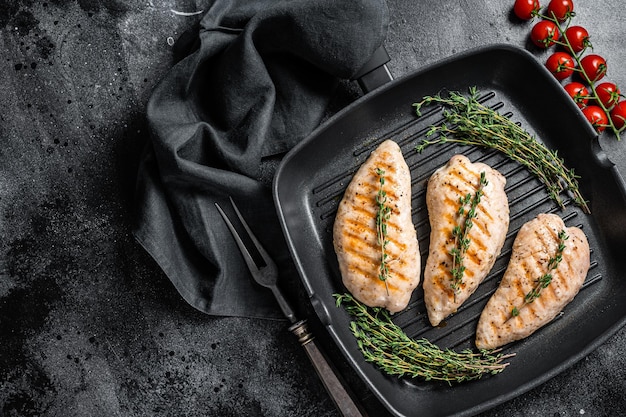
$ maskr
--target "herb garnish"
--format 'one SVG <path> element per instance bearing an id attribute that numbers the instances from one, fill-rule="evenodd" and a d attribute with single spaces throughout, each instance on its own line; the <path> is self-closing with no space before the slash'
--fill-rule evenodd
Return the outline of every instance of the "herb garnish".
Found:
<path id="1" fill-rule="evenodd" d="M 559 206 L 565 207 L 560 195 L 566 189 L 572 193 L 574 202 L 582 208 L 585 213 L 591 213 L 587 203 L 580 193 L 576 174 L 565 166 L 563 159 L 558 156 L 557 152 L 548 149 L 520 126 L 511 120 L 479 102 L 476 87 L 471 87 L 468 97 L 452 91 L 447 97 L 439 95 L 425 97 L 419 102 L 413 104 L 417 115 L 420 116 L 422 107 L 431 104 L 438 104 L 443 106 L 444 123 L 431 126 L 426 136 L 439 135 L 435 140 L 424 139 L 415 149 L 420 152 L 429 145 L 451 142 L 467 145 L 474 145 L 498 150 L 511 159 L 521 164 L 531 171 L 546 187 L 550 196 Z"/>
<path id="2" fill-rule="evenodd" d="M 391 209 L 387 204 L 387 197 L 385 189 L 384 191 L 385 179 L 385 171 L 377 167 L 375 171 L 379 178 L 379 182 L 380 186 L 375 199 L 377 206 L 376 222 L 377 240 L 380 247 L 380 262 L 378 278 L 385 283 L 385 287 L 388 295 L 389 295 L 389 289 L 387 280 L 390 276 L 388 264 L 388 255 L 386 252 L 386 248 L 389 242 L 387 238 L 387 223 L 391 215 Z"/>
<path id="3" fill-rule="evenodd" d="M 558 234 L 558 245 L 556 253 L 554 257 L 550 258 L 547 268 L 547 272 L 543 275 L 535 280 L 535 286 L 524 296 L 524 305 L 531 303 L 536 299 L 540 297 L 542 290 L 548 287 L 552 280 L 552 271 L 556 269 L 562 260 L 562 255 L 565 248 L 565 241 L 569 238 L 565 230 L 561 230 Z M 515 317 L 519 315 L 519 307 L 514 307 L 511 312 L 512 317 Z"/>
<path id="4" fill-rule="evenodd" d="M 412 339 L 392 321 L 388 312 L 383 308 L 368 308 L 348 294 L 335 294 L 337 306 L 343 306 L 353 319 L 349 327 L 356 338 L 358 346 L 367 361 L 375 364 L 384 372 L 390 375 L 420 378 L 426 381 L 434 380 L 445 381 L 449 383 L 466 381 L 478 379 L 487 374 L 496 374 L 504 370 L 508 364 L 502 362 L 515 354 L 504 355 L 493 351 L 481 350 L 478 354 L 469 349 L 458 352 L 448 349 L 443 350 L 424 338 Z"/>
<path id="5" fill-rule="evenodd" d="M 473 219 L 477 217 L 476 209 L 484 193 L 483 188 L 488 184 L 484 170 L 480 174 L 479 184 L 472 199 L 471 192 L 459 198 L 460 205 L 457 213 L 461 218 L 461 224 L 454 227 L 452 231 L 452 235 L 455 240 L 455 247 L 449 251 L 453 258 L 452 266 L 450 270 L 452 277 L 451 287 L 454 292 L 454 296 L 456 301 L 456 294 L 460 291 L 460 287 L 463 282 L 464 273 L 466 268 L 463 263 L 465 254 L 469 248 L 470 242 L 468 235 L 473 225 Z M 470 206 L 466 215 L 466 206 Z"/>

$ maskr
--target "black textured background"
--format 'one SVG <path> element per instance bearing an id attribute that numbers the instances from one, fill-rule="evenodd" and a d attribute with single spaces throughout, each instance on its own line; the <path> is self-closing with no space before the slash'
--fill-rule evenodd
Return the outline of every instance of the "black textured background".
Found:
<path id="1" fill-rule="evenodd" d="M 152 88 L 172 64 L 169 40 L 173 40 L 200 18 L 172 13 L 205 10 L 211 1 L 178 1 L 0 0 L 0 267 L 0 416 L 333 416 L 337 414 L 302 351 L 282 322 L 207 317 L 188 306 L 131 236 L 133 187 L 138 155 L 146 139 L 144 108 Z M 490 43 L 507 43 L 529 48 L 542 61 L 547 55 L 527 45 L 529 26 L 510 16 L 513 1 L 389 0 L 391 19 L 386 46 L 393 60 L 388 65 L 396 77 L 460 51 Z M 626 330 L 622 330 L 588 357 L 536 389 L 486 412 L 484 416 L 613 416 L 626 411 Z M 626 87 L 626 13 L 621 0 L 577 3 L 576 23 L 589 27 L 596 52 L 608 58 L 608 78 Z M 626 145 L 605 135 L 600 140 L 608 155 L 626 173 Z M 334 106 L 340 108 L 359 94 L 354 85 L 345 82 Z M 371 397 L 365 398 L 372 415 L 384 415 Z M 365 395 L 357 381 L 347 374 L 359 394 Z"/>

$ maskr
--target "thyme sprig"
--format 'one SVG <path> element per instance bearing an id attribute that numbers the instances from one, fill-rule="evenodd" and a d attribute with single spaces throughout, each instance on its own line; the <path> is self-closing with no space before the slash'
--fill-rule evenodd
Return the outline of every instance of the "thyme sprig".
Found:
<path id="1" fill-rule="evenodd" d="M 384 372 L 390 375 L 403 376 L 431 381 L 461 382 L 478 379 L 487 374 L 496 374 L 502 372 L 508 365 L 504 360 L 515 355 L 513 354 L 505 355 L 496 351 L 482 350 L 476 353 L 469 348 L 459 352 L 449 349 L 441 349 L 425 338 L 412 339 L 399 327 L 393 323 L 388 312 L 383 308 L 368 308 L 348 294 L 334 294 L 337 306 L 343 306 L 352 317 L 350 328 L 356 338 L 358 347 L 367 362 L 374 363 Z"/>
<path id="2" fill-rule="evenodd" d="M 388 255 L 386 251 L 387 246 L 389 243 L 387 236 L 387 223 L 390 218 L 392 209 L 387 204 L 387 197 L 385 189 L 384 191 L 385 179 L 385 171 L 377 167 L 375 171 L 379 178 L 379 188 L 375 199 L 377 206 L 376 222 L 377 242 L 380 248 L 380 262 L 378 278 L 385 283 L 387 294 L 389 294 L 388 284 L 387 280 L 390 276 L 388 261 Z"/>
<path id="3" fill-rule="evenodd" d="M 561 230 L 558 234 L 558 244 L 556 252 L 554 256 L 550 258 L 547 267 L 547 272 L 535 280 L 535 286 L 524 296 L 524 305 L 532 303 L 535 300 L 540 297 L 541 291 L 549 286 L 552 281 L 553 276 L 552 273 L 558 266 L 562 260 L 563 251 L 565 250 L 565 241 L 569 238 L 565 230 Z M 519 315 L 519 307 L 514 307 L 511 313 L 512 317 Z"/>
<path id="4" fill-rule="evenodd" d="M 470 231 L 473 226 L 473 221 L 477 216 L 476 209 L 484 193 L 484 188 L 488 183 L 485 172 L 481 171 L 480 178 L 474 196 L 468 193 L 464 196 L 459 197 L 459 208 L 457 213 L 461 219 L 460 224 L 454 227 L 452 231 L 452 235 L 455 240 L 455 245 L 450 252 L 452 256 L 452 266 L 450 270 L 452 277 L 451 287 L 454 293 L 455 301 L 457 293 L 460 291 L 460 287 L 463 283 L 463 278 L 465 270 L 464 261 L 465 254 L 469 248 L 471 241 L 468 236 Z M 465 209 L 469 204 L 469 210 Z"/>
<path id="5" fill-rule="evenodd" d="M 412 104 L 418 117 L 421 115 L 421 109 L 426 105 L 437 104 L 443 107 L 444 123 L 431 126 L 426 134 L 427 138 L 437 135 L 435 139 L 423 139 L 416 147 L 417 152 L 422 152 L 426 147 L 434 144 L 453 143 L 478 146 L 497 150 L 512 160 L 521 164 L 531 171 L 545 186 L 550 196 L 560 207 L 565 207 L 560 195 L 565 189 L 570 192 L 575 203 L 582 208 L 585 213 L 591 213 L 587 203 L 579 191 L 578 178 L 573 169 L 568 169 L 556 151 L 551 151 L 520 126 L 496 111 L 478 102 L 479 95 L 475 86 L 469 89 L 469 97 L 453 91 L 446 97 L 441 95 L 427 96 L 420 101 Z"/>

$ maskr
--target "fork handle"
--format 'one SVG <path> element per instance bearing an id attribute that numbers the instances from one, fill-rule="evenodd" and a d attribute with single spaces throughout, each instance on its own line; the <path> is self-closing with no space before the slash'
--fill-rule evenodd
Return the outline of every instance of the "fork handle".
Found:
<path id="1" fill-rule="evenodd" d="M 366 417 L 367 415 L 356 402 L 346 386 L 340 378 L 339 374 L 335 370 L 321 351 L 311 332 L 309 331 L 306 320 L 301 320 L 288 328 L 294 333 L 305 350 L 323 384 L 342 416 L 347 417 Z"/>

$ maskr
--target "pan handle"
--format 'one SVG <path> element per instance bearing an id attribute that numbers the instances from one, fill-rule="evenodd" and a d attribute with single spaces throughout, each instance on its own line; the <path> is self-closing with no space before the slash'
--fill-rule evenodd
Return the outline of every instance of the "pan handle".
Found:
<path id="1" fill-rule="evenodd" d="M 383 44 L 374 53 L 368 62 L 354 75 L 353 80 L 356 80 L 364 93 L 368 93 L 394 79 L 393 78 L 386 65 L 390 60 L 390 58 Z"/>

